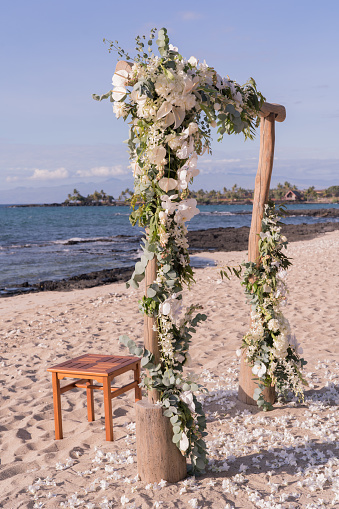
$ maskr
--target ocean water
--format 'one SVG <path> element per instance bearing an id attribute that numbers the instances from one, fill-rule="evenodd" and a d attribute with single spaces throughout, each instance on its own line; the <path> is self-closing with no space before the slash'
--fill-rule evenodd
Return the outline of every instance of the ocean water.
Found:
<path id="1" fill-rule="evenodd" d="M 0 206 L 0 290 L 27 282 L 31 284 L 41 281 L 62 279 L 99 270 L 133 265 L 140 255 L 140 239 L 142 232 L 141 228 L 131 226 L 129 222 L 130 209 L 126 207 L 18 207 Z M 188 223 L 188 230 L 196 230 L 221 227 L 233 227 L 250 226 L 252 205 L 199 205 L 200 213 Z M 338 221 L 338 218 L 315 218 L 304 216 L 295 216 L 283 220 L 290 224 L 313 223 L 328 221 Z M 324 208 L 324 204 L 292 204 L 286 208 Z M 339 204 L 326 205 L 326 208 L 339 208 Z"/>

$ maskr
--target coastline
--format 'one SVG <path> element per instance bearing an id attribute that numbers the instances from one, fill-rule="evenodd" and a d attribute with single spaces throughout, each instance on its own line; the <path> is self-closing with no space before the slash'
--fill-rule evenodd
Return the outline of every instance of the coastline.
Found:
<path id="1" fill-rule="evenodd" d="M 56 280 L 47 280 L 32 284 L 28 281 L 22 284 L 6 289 L 0 289 L 0 298 L 10 297 L 15 295 L 51 291 L 69 291 L 111 284 L 117 282 L 126 282 L 134 270 L 134 266 L 129 267 L 125 267 L 101 270 L 83 274 L 78 274 L 66 279 Z M 188 240 L 191 254 L 196 254 L 207 251 L 208 253 L 219 252 L 246 251 L 248 246 L 249 227 L 243 227 L 237 228 L 231 227 L 226 228 L 213 228 L 204 230 L 188 231 Z M 289 225 L 283 224 L 282 231 L 287 238 L 289 242 L 295 242 L 303 240 L 310 240 L 325 233 L 339 230 L 339 223 L 324 222 L 313 224 Z"/>

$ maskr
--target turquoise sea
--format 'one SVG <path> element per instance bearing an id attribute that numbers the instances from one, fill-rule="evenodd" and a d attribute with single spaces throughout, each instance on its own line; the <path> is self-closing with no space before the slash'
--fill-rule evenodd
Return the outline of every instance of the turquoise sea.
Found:
<path id="1" fill-rule="evenodd" d="M 0 290 L 27 282 L 31 284 L 41 281 L 61 279 L 98 270 L 127 266 L 132 266 L 140 255 L 139 247 L 142 230 L 137 227 L 132 227 L 129 222 L 129 207 L 20 207 L 0 206 Z M 199 205 L 200 213 L 188 223 L 189 230 L 196 230 L 221 227 L 233 227 L 250 226 L 252 205 Z M 283 221 L 295 224 L 339 220 L 334 218 L 323 219 L 304 216 L 294 216 Z M 293 204 L 286 207 L 296 209 L 325 208 L 339 208 L 339 204 L 328 205 L 320 204 Z"/>

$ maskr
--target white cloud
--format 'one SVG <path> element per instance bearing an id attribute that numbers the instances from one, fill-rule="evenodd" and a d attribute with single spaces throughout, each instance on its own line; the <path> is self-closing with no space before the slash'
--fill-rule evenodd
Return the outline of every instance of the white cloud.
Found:
<path id="1" fill-rule="evenodd" d="M 185 12 L 180 12 L 181 19 L 186 20 L 195 20 L 200 19 L 202 18 L 202 14 L 198 13 L 200 12 L 192 11 L 183 11 Z"/>
<path id="2" fill-rule="evenodd" d="M 19 180 L 19 177 L 15 176 L 8 176 L 6 179 L 7 182 L 14 182 Z"/>
<path id="3" fill-rule="evenodd" d="M 35 180 L 50 180 L 63 179 L 68 177 L 69 176 L 69 172 L 64 168 L 59 168 L 55 170 L 35 169 L 33 175 L 28 179 Z"/>
<path id="4" fill-rule="evenodd" d="M 130 173 L 128 169 L 122 165 L 117 165 L 112 167 L 106 166 L 95 167 L 88 170 L 78 170 L 76 173 L 77 176 L 82 177 L 90 177 L 94 176 L 98 177 L 102 177 L 117 176 L 126 175 Z"/>

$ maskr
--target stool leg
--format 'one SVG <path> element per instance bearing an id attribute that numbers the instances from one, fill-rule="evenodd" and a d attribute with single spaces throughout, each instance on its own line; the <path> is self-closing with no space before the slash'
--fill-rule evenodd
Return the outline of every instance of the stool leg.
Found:
<path id="1" fill-rule="evenodd" d="M 87 394 L 87 405 L 88 421 L 91 422 L 95 420 L 94 408 L 94 404 L 93 389 L 89 387 L 88 386 L 86 390 Z M 87 386 L 91 385 L 92 381 L 90 380 L 89 379 L 86 383 Z"/>
<path id="2" fill-rule="evenodd" d="M 55 440 L 63 439 L 62 422 L 61 408 L 60 389 L 60 382 L 56 373 L 53 372 L 52 375 L 53 397 L 54 414 L 55 428 Z"/>
<path id="3" fill-rule="evenodd" d="M 102 379 L 103 387 L 104 399 L 105 419 L 106 437 L 106 441 L 113 441 L 113 426 L 112 411 L 111 388 L 111 378 L 108 376 Z"/>
<path id="4" fill-rule="evenodd" d="M 138 362 L 134 371 L 134 380 L 138 382 L 138 386 L 135 389 L 135 400 L 136 402 L 141 400 L 142 398 L 142 392 L 140 386 L 139 388 L 140 381 L 141 383 L 140 374 L 140 362 Z"/>

